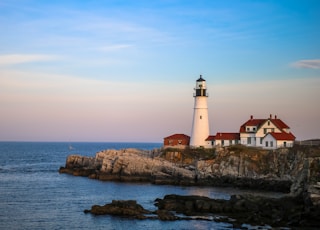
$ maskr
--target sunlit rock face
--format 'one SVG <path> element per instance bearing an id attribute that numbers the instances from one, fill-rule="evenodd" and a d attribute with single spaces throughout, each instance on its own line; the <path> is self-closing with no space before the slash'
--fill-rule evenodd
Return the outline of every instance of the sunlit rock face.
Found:
<path id="1" fill-rule="evenodd" d="M 194 172 L 184 168 L 176 166 L 175 164 L 159 157 L 151 157 L 148 151 L 133 149 L 125 149 L 123 150 L 105 150 L 97 153 L 95 158 L 75 155 L 68 156 L 66 163 L 66 167 L 59 171 L 70 173 L 68 170 L 74 170 L 76 171 L 81 168 L 89 174 L 90 178 L 95 178 L 103 180 L 120 180 L 131 181 L 129 180 L 138 181 L 147 181 L 157 183 L 179 183 L 185 180 L 187 184 L 194 179 Z M 74 172 L 71 174 L 80 174 Z M 86 175 L 86 173 L 82 173 L 82 175 Z"/>
<path id="2" fill-rule="evenodd" d="M 290 149 L 266 150 L 254 148 L 248 148 L 241 146 L 234 146 L 216 149 L 214 153 L 208 157 L 201 156 L 195 157 L 192 151 L 187 154 L 178 151 L 162 153 L 160 149 L 155 152 L 135 149 L 129 149 L 117 150 L 111 149 L 98 152 L 95 157 L 90 157 L 75 155 L 68 156 L 65 167 L 60 168 L 60 172 L 65 173 L 69 173 L 78 176 L 88 176 L 93 179 L 127 181 L 142 181 L 160 184 L 198 185 L 225 186 L 234 186 L 248 188 L 290 192 L 293 194 L 300 194 L 303 192 L 309 195 L 308 201 L 317 204 L 319 203 L 320 179 L 320 158 L 315 150 L 309 149 Z"/>

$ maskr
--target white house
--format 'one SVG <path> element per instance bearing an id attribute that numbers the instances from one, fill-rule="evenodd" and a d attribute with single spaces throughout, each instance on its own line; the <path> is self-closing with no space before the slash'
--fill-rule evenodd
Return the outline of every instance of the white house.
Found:
<path id="1" fill-rule="evenodd" d="M 263 148 L 269 149 L 273 149 L 283 147 L 292 147 L 294 143 L 295 139 L 295 137 L 292 133 L 288 133 L 284 132 L 280 133 L 271 132 L 266 135 L 263 140 Z"/>
<path id="2" fill-rule="evenodd" d="M 224 133 L 218 132 L 214 137 L 214 145 L 217 146 L 228 146 L 232 145 L 239 144 L 240 140 L 240 134 L 238 133 Z"/>
<path id="3" fill-rule="evenodd" d="M 252 115 L 249 120 L 243 124 L 240 128 L 240 143 L 247 146 L 262 147 L 268 149 L 275 149 L 281 147 L 292 147 L 295 140 L 295 136 L 290 132 L 289 126 L 284 123 L 281 119 L 278 119 L 276 115 L 273 119 L 271 114 L 268 119 L 254 119 Z"/>

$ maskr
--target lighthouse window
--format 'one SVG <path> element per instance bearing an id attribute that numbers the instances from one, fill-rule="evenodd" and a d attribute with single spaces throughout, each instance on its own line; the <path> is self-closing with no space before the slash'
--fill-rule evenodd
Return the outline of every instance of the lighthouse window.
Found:
<path id="1" fill-rule="evenodd" d="M 202 119 L 202 116 L 200 116 L 200 119 Z"/>

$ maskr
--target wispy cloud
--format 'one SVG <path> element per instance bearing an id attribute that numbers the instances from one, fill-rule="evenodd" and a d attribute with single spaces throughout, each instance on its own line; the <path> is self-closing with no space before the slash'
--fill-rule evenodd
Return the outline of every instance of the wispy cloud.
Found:
<path id="1" fill-rule="evenodd" d="M 315 59 L 311 60 L 300 60 L 291 64 L 291 66 L 295 67 L 296 68 L 301 68 L 316 69 L 320 69 L 320 59 Z"/>
<path id="2" fill-rule="evenodd" d="M 111 45 L 100 47 L 99 50 L 107 52 L 112 51 L 116 51 L 126 49 L 133 47 L 133 45 L 127 44 L 113 44 L 115 45 Z"/>
<path id="3" fill-rule="evenodd" d="M 47 61 L 52 60 L 57 58 L 58 57 L 49 55 L 31 54 L 9 54 L 7 55 L 0 55 L 0 66 L 12 65 L 24 63 L 36 62 L 43 61 Z"/>

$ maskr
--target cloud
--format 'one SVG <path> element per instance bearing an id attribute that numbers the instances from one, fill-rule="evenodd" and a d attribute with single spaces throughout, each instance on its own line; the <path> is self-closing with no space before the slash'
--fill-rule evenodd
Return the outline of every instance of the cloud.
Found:
<path id="1" fill-rule="evenodd" d="M 107 52 L 112 51 L 116 51 L 130 48 L 133 46 L 129 44 L 116 44 L 114 45 L 104 46 L 100 48 L 101 51 L 105 51 Z"/>
<path id="2" fill-rule="evenodd" d="M 320 69 L 320 59 L 315 59 L 311 60 L 300 60 L 296 62 L 292 63 L 292 66 L 296 68 L 301 68 L 316 69 Z"/>
<path id="3" fill-rule="evenodd" d="M 46 61 L 52 60 L 57 58 L 58 57 L 48 55 L 30 54 L 9 54 L 7 55 L 0 55 L 0 66 L 9 65 L 13 65 L 17 64 L 33 62 Z"/>

